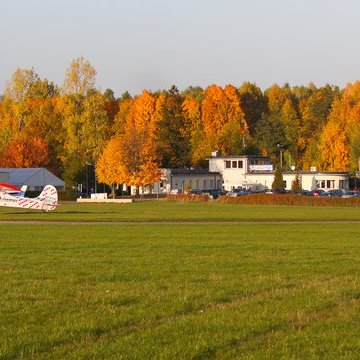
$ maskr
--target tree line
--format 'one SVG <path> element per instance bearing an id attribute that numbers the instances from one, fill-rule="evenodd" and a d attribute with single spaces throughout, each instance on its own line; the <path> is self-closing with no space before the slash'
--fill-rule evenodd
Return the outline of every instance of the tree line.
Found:
<path id="1" fill-rule="evenodd" d="M 284 168 L 292 166 L 305 171 L 313 167 L 323 171 L 357 171 L 360 154 L 360 81 L 349 84 L 343 89 L 329 85 L 317 87 L 313 84 L 306 86 L 273 85 L 263 91 L 255 84 L 246 81 L 240 87 L 211 85 L 205 88 L 191 86 L 180 92 L 174 85 L 170 89 L 153 92 L 145 90 L 139 95 L 132 96 L 127 92 L 117 99 L 110 88 L 102 92 L 95 88 L 96 70 L 85 57 L 74 59 L 66 71 L 64 83 L 60 86 L 46 79 L 41 79 L 34 69 L 17 69 L 8 82 L 0 103 L 0 167 L 46 167 L 65 180 L 68 187 L 84 182 L 86 164 L 94 164 L 98 181 L 108 184 L 121 183 L 138 186 L 150 184 L 159 179 L 159 168 L 206 167 L 206 160 L 215 149 L 226 155 L 236 155 L 249 154 L 269 156 L 275 164 L 282 152 Z"/>

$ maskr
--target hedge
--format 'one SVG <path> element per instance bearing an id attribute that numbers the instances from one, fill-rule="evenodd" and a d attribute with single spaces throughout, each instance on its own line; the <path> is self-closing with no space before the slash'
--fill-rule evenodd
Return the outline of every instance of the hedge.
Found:
<path id="1" fill-rule="evenodd" d="M 360 207 L 360 197 L 347 198 L 327 197 L 320 197 L 306 196 L 290 194 L 251 194 L 246 196 L 233 197 L 225 196 L 219 197 L 217 201 L 220 203 L 234 204 L 253 205 L 275 205 L 310 206 L 327 206 L 350 207 Z"/>

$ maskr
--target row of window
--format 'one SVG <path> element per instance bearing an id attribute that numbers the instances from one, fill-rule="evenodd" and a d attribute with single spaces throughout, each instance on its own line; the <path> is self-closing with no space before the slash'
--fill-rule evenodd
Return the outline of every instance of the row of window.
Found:
<path id="1" fill-rule="evenodd" d="M 335 187 L 335 180 L 331 180 L 331 179 L 329 180 L 318 180 L 317 183 L 317 188 L 322 189 L 334 189 Z M 345 180 L 339 180 L 339 187 L 340 189 L 344 189 L 348 187 L 347 185 L 347 181 Z"/>
<path id="2" fill-rule="evenodd" d="M 243 160 L 225 160 L 225 168 L 229 169 L 230 168 L 237 168 L 242 169 L 244 165 Z M 265 165 L 265 161 L 260 159 L 250 159 L 249 162 L 250 165 Z"/>
<path id="3" fill-rule="evenodd" d="M 215 187 L 215 182 L 213 179 L 209 180 L 206 179 L 202 180 L 196 179 L 198 180 L 187 180 L 189 181 L 183 180 L 182 184 L 175 183 L 175 188 L 184 187 L 188 186 L 192 189 L 214 189 Z M 216 188 L 222 188 L 222 182 L 221 180 L 217 180 L 216 184 Z"/>
<path id="4" fill-rule="evenodd" d="M 229 161 L 231 160 L 226 160 L 225 163 L 225 168 L 238 168 L 242 169 L 243 167 L 243 160 L 235 161 L 237 160 Z"/>

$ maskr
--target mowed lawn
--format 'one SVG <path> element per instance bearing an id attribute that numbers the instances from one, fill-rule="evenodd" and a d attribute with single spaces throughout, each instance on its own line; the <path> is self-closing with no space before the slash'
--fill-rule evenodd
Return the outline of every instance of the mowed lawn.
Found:
<path id="1" fill-rule="evenodd" d="M 285 206 L 221 204 L 215 201 L 204 203 L 179 203 L 167 201 L 143 201 L 134 203 L 120 204 L 82 204 L 72 203 L 60 204 L 54 212 L 45 213 L 26 209 L 6 208 L 0 207 L 0 220 L 20 221 L 27 220 L 52 221 L 76 221 L 96 222 L 107 221 L 113 222 L 124 221 L 129 222 L 148 221 L 152 222 L 161 221 L 167 222 L 180 221 L 254 221 L 335 221 L 339 220 L 360 221 L 360 207 L 322 207 L 300 206 Z"/>
<path id="2" fill-rule="evenodd" d="M 259 359 L 360 358 L 360 223 L 346 224 L 275 224 L 250 223 L 246 224 L 199 224 L 96 224 L 0 225 L 0 359 L 61 359 L 65 358 L 92 359 L 212 359 Z M 201 218 L 184 214 L 184 209 L 192 208 L 193 213 L 202 213 L 203 205 L 191 207 L 175 204 L 178 214 L 175 219 Z M 247 212 L 247 219 L 252 214 L 265 211 L 266 207 L 241 207 L 234 205 L 233 213 Z M 88 207 L 89 219 L 101 218 L 100 207 Z M 333 208 L 324 208 L 318 218 L 333 219 Z M 0 214 L 0 219 L 16 217 L 7 209 Z M 67 214 L 65 205 L 59 214 L 70 217 L 77 211 L 72 210 Z M 303 208 L 304 220 L 315 209 Z M 56 216 L 57 213 L 31 215 L 24 213 L 30 219 L 34 216 Z M 279 211 L 286 221 L 286 209 L 274 208 Z M 287 219 L 292 219 L 293 213 L 289 207 Z M 147 203 L 145 207 L 150 215 L 151 204 Z M 82 210 L 81 218 L 86 220 L 86 212 Z M 154 209 L 161 212 L 159 204 Z M 139 219 L 144 220 L 145 216 L 140 214 Z M 272 219 L 273 215 L 263 216 Z"/>

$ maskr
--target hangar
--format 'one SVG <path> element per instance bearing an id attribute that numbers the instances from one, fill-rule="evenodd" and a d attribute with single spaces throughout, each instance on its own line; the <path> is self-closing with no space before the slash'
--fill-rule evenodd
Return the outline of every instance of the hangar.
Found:
<path id="1" fill-rule="evenodd" d="M 64 181 L 59 178 L 45 168 L 0 168 L 0 182 L 6 182 L 11 184 L 20 188 L 21 186 L 26 185 L 28 186 L 28 190 L 33 191 L 40 191 L 47 185 L 51 185 L 55 186 L 59 190 L 65 190 L 65 185 Z"/>

